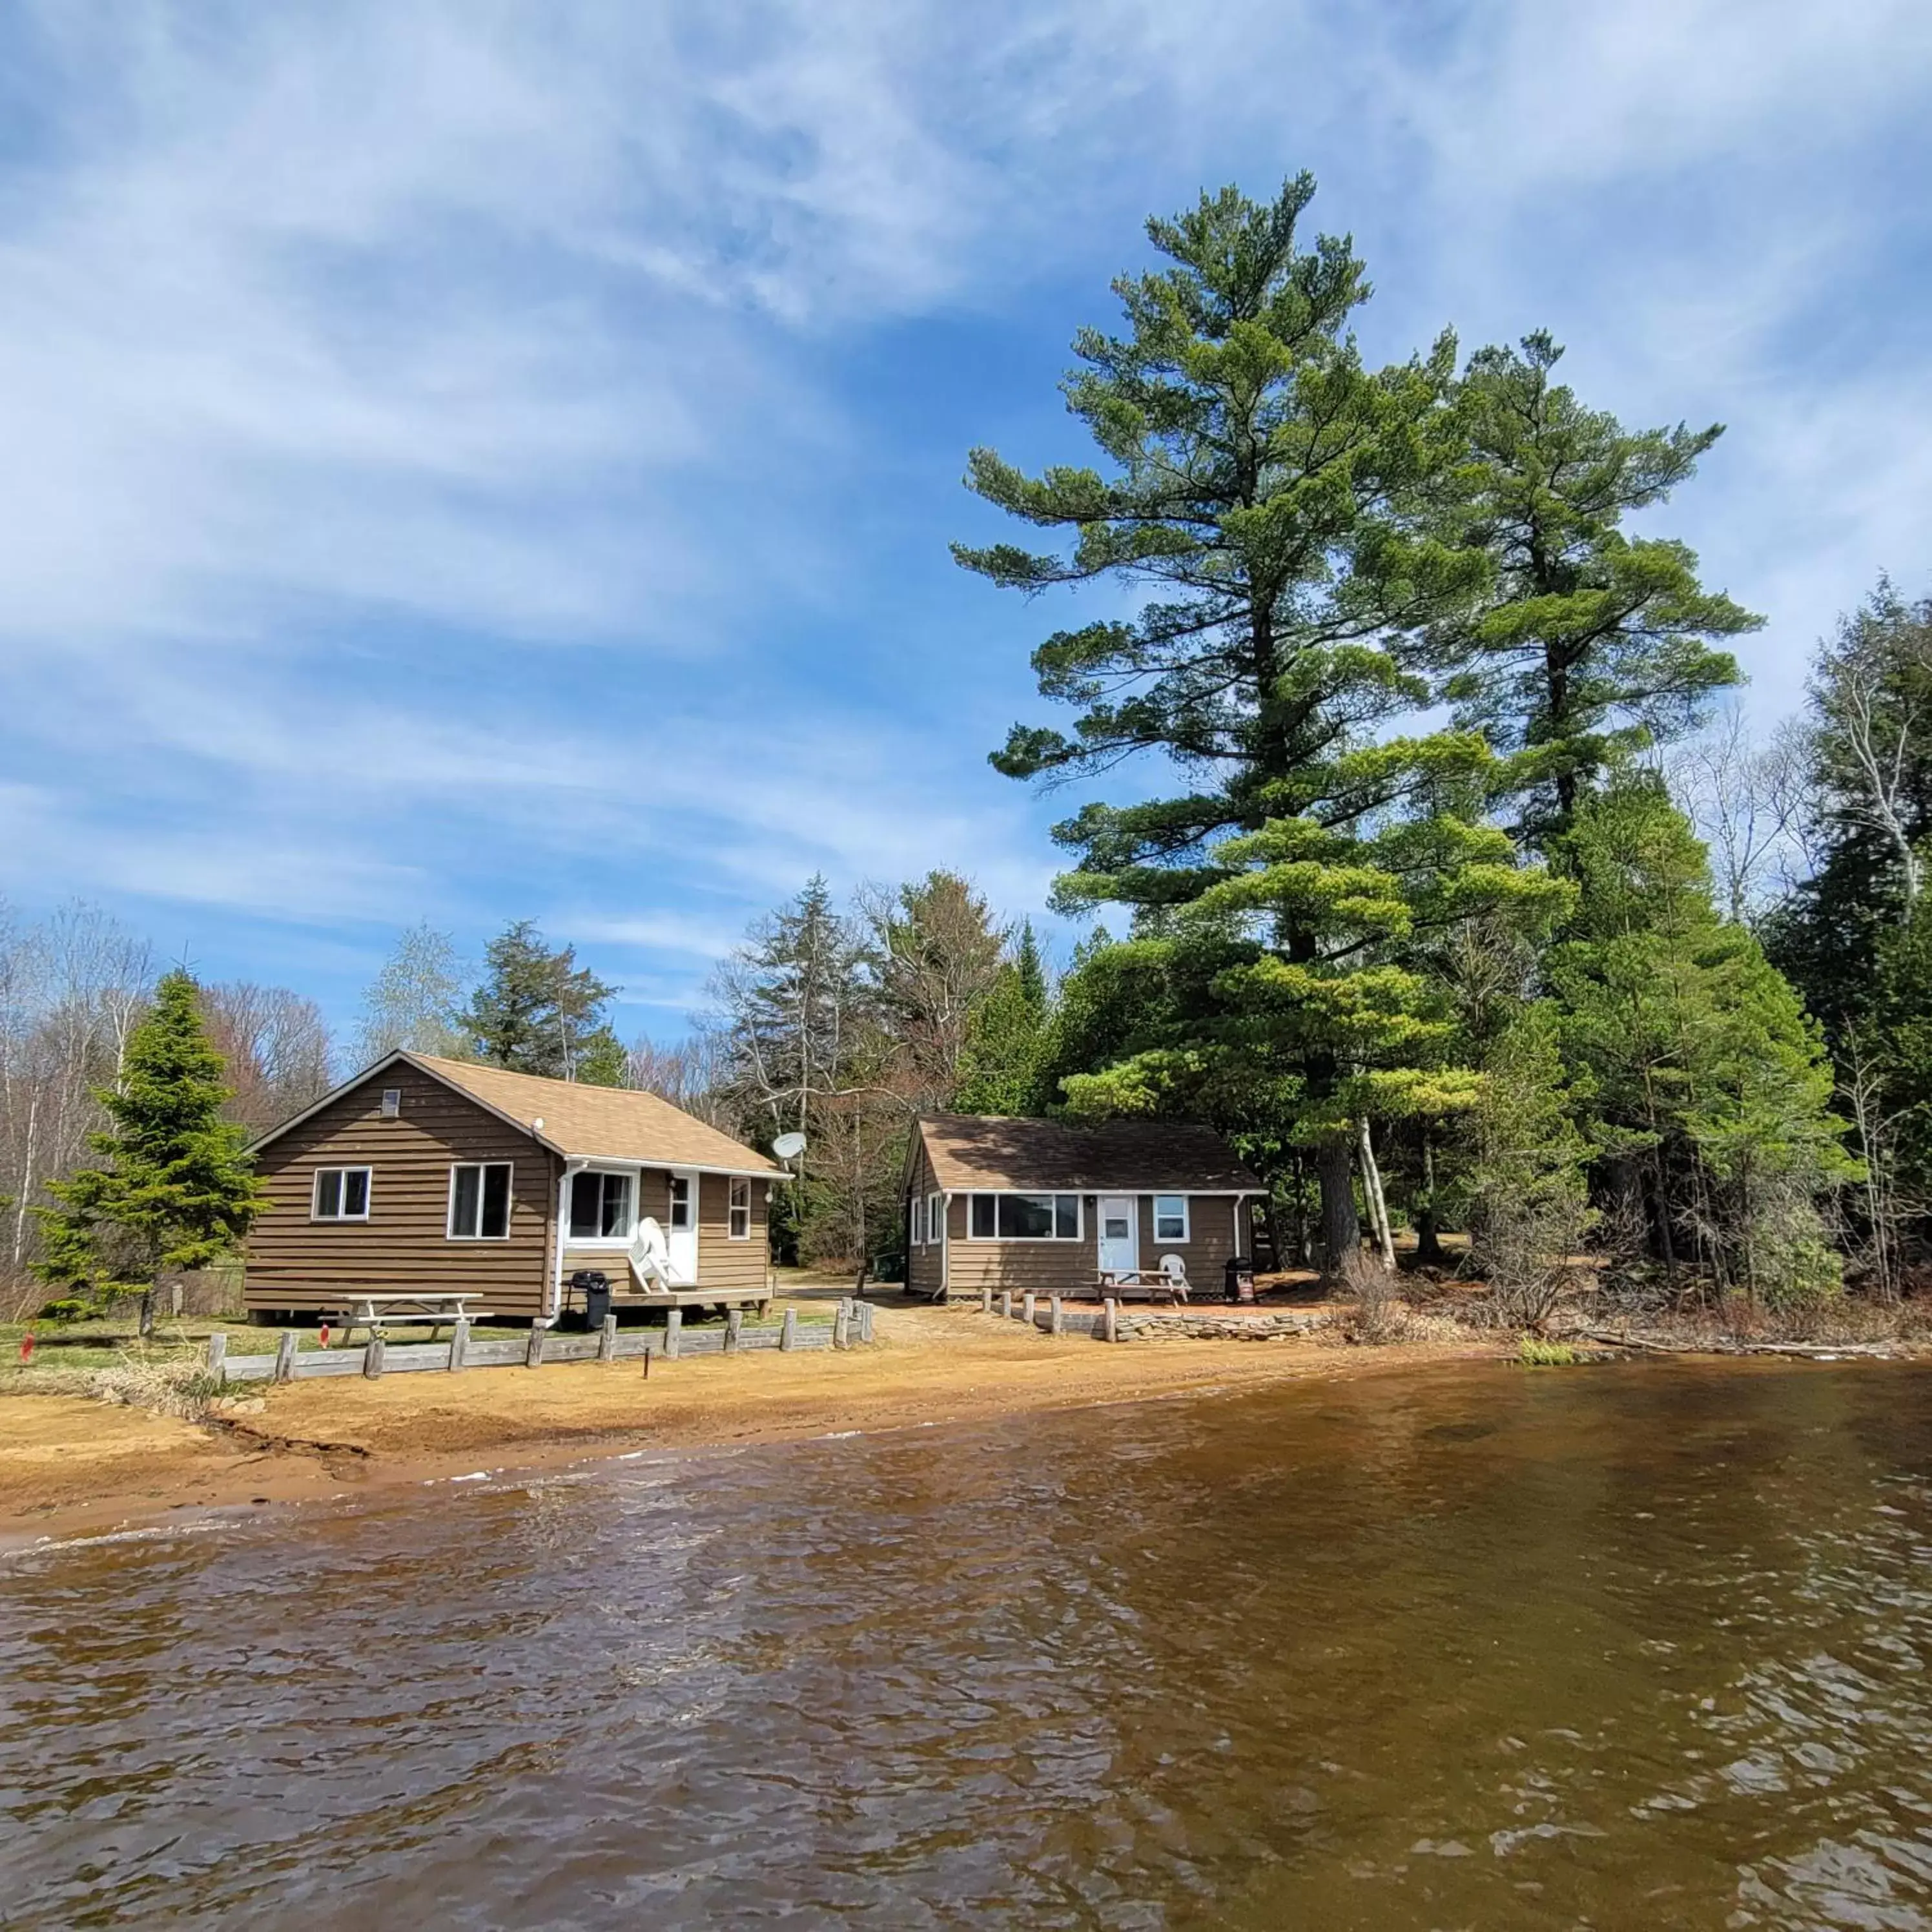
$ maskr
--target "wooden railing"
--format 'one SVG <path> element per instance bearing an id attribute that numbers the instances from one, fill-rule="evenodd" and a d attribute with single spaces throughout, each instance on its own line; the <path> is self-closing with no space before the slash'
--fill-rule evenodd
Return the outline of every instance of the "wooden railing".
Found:
<path id="1" fill-rule="evenodd" d="M 842 1349 L 872 1341 L 874 1311 L 869 1304 L 848 1300 L 837 1304 L 832 1322 L 800 1322 L 795 1309 L 788 1309 L 782 1324 L 750 1324 L 734 1309 L 722 1328 L 685 1328 L 681 1309 L 669 1310 L 664 1329 L 620 1329 L 614 1315 L 596 1334 L 568 1334 L 534 1326 L 526 1337 L 476 1339 L 466 1322 L 458 1322 L 448 1342 L 388 1345 L 378 1336 L 362 1347 L 304 1352 L 292 1331 L 283 1334 L 275 1354 L 229 1357 L 225 1334 L 208 1337 L 206 1368 L 210 1375 L 226 1382 L 284 1382 L 317 1377 L 431 1371 L 452 1372 L 466 1369 L 650 1358 L 670 1360 L 692 1356 L 760 1350 Z"/>

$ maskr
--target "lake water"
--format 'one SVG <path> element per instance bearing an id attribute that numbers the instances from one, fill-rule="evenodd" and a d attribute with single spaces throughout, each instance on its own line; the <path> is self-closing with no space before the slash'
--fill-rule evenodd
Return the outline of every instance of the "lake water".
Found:
<path id="1" fill-rule="evenodd" d="M 218 1923 L 260 1928 L 1172 1927 L 1424 1928 L 1932 1928 L 1932 1375 L 1904 1367 L 1748 1366 L 1432 1372 L 694 1457 L 632 1460 L 556 1480 L 462 1485 L 186 1534 L 34 1552 L 0 1568 L 0 1926 Z"/>

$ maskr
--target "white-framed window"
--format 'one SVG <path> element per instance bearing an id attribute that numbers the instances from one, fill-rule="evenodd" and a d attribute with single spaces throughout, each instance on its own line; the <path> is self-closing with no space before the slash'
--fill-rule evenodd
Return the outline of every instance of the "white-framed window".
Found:
<path id="1" fill-rule="evenodd" d="M 513 1164 L 508 1162 L 459 1163 L 452 1166 L 447 1233 L 449 1239 L 458 1240 L 495 1240 L 508 1238 Z"/>
<path id="2" fill-rule="evenodd" d="M 944 1241 L 945 1231 L 945 1210 L 944 1197 L 940 1192 L 933 1192 L 927 1198 L 927 1232 L 928 1244 L 938 1245 Z"/>
<path id="3" fill-rule="evenodd" d="M 910 1241 L 913 1246 L 922 1246 L 926 1241 L 926 1198 L 923 1196 L 912 1197 L 910 1209 Z"/>
<path id="4" fill-rule="evenodd" d="M 634 1178 L 630 1173 L 588 1169 L 574 1175 L 572 1179 L 568 1234 L 572 1240 L 628 1240 L 633 1229 Z"/>
<path id="5" fill-rule="evenodd" d="M 371 1191 L 371 1169 L 367 1166 L 320 1168 L 314 1174 L 310 1218 L 317 1221 L 365 1221 L 369 1219 Z"/>
<path id="6" fill-rule="evenodd" d="M 396 1119 L 400 1116 L 402 1094 L 399 1088 L 382 1090 L 379 1112 L 380 1118 L 386 1120 Z"/>
<path id="7" fill-rule="evenodd" d="M 1156 1195 L 1153 1199 L 1154 1234 L 1156 1242 L 1186 1244 L 1190 1240 L 1189 1202 L 1184 1195 Z"/>
<path id="8" fill-rule="evenodd" d="M 728 1238 L 733 1240 L 748 1240 L 751 1234 L 751 1209 L 752 1184 L 748 1178 L 730 1177 L 728 1181 Z"/>
<path id="9" fill-rule="evenodd" d="M 974 1193 L 970 1198 L 968 1226 L 970 1238 L 978 1240 L 1078 1240 L 1080 1237 L 1082 1216 L 1079 1196 L 1071 1194 Z"/>
<path id="10" fill-rule="evenodd" d="M 668 1214 L 668 1226 L 674 1230 L 686 1230 L 693 1226 L 693 1180 L 688 1174 L 674 1174 L 669 1179 Z"/>

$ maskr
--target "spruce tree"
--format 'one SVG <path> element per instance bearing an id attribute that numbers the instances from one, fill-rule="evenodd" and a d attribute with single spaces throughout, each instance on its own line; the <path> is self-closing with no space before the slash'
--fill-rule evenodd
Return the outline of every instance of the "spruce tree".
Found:
<path id="1" fill-rule="evenodd" d="M 573 946 L 549 950 L 533 921 L 514 922 L 485 949 L 486 976 L 473 994 L 462 1022 L 472 1052 L 485 1064 L 535 1075 L 608 1086 L 620 1083 L 624 1066 L 623 1049 L 604 1018 L 604 1008 L 616 990 L 577 964 Z"/>
<path id="2" fill-rule="evenodd" d="M 1699 583 L 1696 556 L 1676 541 L 1628 536 L 1624 518 L 1666 500 L 1722 434 L 1722 426 L 1628 432 L 1611 414 L 1587 410 L 1552 374 L 1563 352 L 1546 332 L 1526 336 L 1518 349 L 1488 347 L 1472 357 L 1456 395 L 1468 448 L 1445 500 L 1467 538 L 1490 551 L 1496 572 L 1490 592 L 1472 610 L 1457 610 L 1435 628 L 1436 646 L 1455 671 L 1445 688 L 1460 724 L 1482 730 L 1496 748 L 1518 753 L 1526 830 L 1540 842 L 1564 826 L 1582 794 L 1618 752 L 1665 742 L 1695 725 L 1708 695 L 1740 680 L 1735 660 L 1711 642 L 1756 630 L 1763 620 Z"/>
<path id="3" fill-rule="evenodd" d="M 1856 1174 L 1841 1144 L 1846 1124 L 1832 1113 L 1832 1074 L 1817 1032 L 1749 930 L 1720 917 L 1703 848 L 1654 774 L 1625 772 L 1602 794 L 1583 799 L 1555 857 L 1579 885 L 1578 912 L 1546 963 L 1551 989 L 1561 1008 L 1567 1059 L 1592 1082 L 1592 1134 L 1608 1160 L 1612 1217 L 1642 1228 L 1643 1245 L 1675 1286 L 1685 1270 L 1774 1302 L 1806 1299 L 1834 1287 L 1838 1273 L 1817 1209 L 1819 1199 Z"/>
<path id="4" fill-rule="evenodd" d="M 1022 1115 L 1036 1110 L 1037 1082 L 1052 1010 L 1052 994 L 1044 962 L 1030 920 L 991 987 L 973 1012 L 959 1064 L 959 1081 L 953 1103 L 960 1112 L 998 1115 Z"/>
<path id="5" fill-rule="evenodd" d="M 86 1306 L 137 1290 L 142 1294 L 142 1332 L 152 1330 L 158 1274 L 205 1267 L 234 1249 L 265 1202 L 243 1150 L 247 1132 L 221 1118 L 232 1091 L 224 1084 L 222 1060 L 206 1035 L 196 983 L 184 970 L 175 969 L 159 981 L 152 1010 L 130 1034 L 117 1084 L 96 1090 L 110 1125 L 89 1138 L 99 1162 L 48 1186 L 57 1205 L 40 1212 L 46 1250 L 34 1272 Z"/>
<path id="6" fill-rule="evenodd" d="M 1069 553 L 956 547 L 962 564 L 1023 592 L 1109 578 L 1148 593 L 1138 611 L 1052 636 L 1034 656 L 1042 694 L 1079 710 L 1073 734 L 1017 725 L 994 764 L 1012 776 L 1058 781 L 1102 774 L 1138 751 L 1160 752 L 1193 782 L 1186 791 L 1130 806 L 1090 805 L 1054 832 L 1078 860 L 1058 888 L 1063 907 L 1118 902 L 1136 910 L 1137 964 L 1173 982 L 1149 1007 L 1157 1037 L 1109 1066 L 1064 1082 L 1071 1104 L 1100 1112 L 1218 1105 L 1224 1124 L 1239 1093 L 1244 1129 L 1313 1144 L 1322 1180 L 1324 1244 L 1332 1267 L 1355 1244 L 1351 1158 L 1364 1110 L 1465 1103 L 1471 1084 L 1435 1062 L 1441 1028 L 1420 1011 L 1424 989 L 1394 959 L 1416 930 L 1412 885 L 1462 913 L 1521 888 L 1505 840 L 1435 801 L 1452 790 L 1479 793 L 1490 753 L 1473 732 L 1394 736 L 1394 722 L 1429 700 L 1418 634 L 1478 595 L 1489 577 L 1481 550 L 1440 541 L 1431 522 L 1457 450 L 1448 337 L 1425 359 L 1370 371 L 1347 332 L 1369 285 L 1346 239 L 1296 240 L 1314 183 L 1304 175 L 1264 205 L 1228 189 L 1147 232 L 1172 267 L 1118 281 L 1127 333 L 1080 332 L 1065 394 L 1110 464 L 1110 474 L 1066 466 L 1031 478 L 984 448 L 971 454 L 969 487 L 1024 522 L 1073 534 Z"/>

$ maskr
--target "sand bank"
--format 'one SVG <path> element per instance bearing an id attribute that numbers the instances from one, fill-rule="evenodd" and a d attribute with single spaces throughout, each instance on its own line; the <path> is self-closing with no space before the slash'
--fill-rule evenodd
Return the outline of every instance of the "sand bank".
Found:
<path id="1" fill-rule="evenodd" d="M 850 1352 L 710 1356 L 656 1364 L 647 1378 L 638 1362 L 300 1382 L 266 1391 L 248 1384 L 212 1426 L 183 1422 L 68 1396 L 22 1396 L 0 1400 L 0 1535 L 8 1541 L 147 1523 L 181 1510 L 317 1498 L 480 1468 L 540 1468 L 642 1448 L 670 1449 L 796 1439 L 846 1429 L 869 1432 L 1322 1377 L 1501 1352 L 1475 1342 L 1362 1351 L 1309 1342 L 1138 1343 L 1112 1348 L 1084 1337 L 1051 1338 L 961 1310 L 879 1306 L 875 1346 Z"/>

